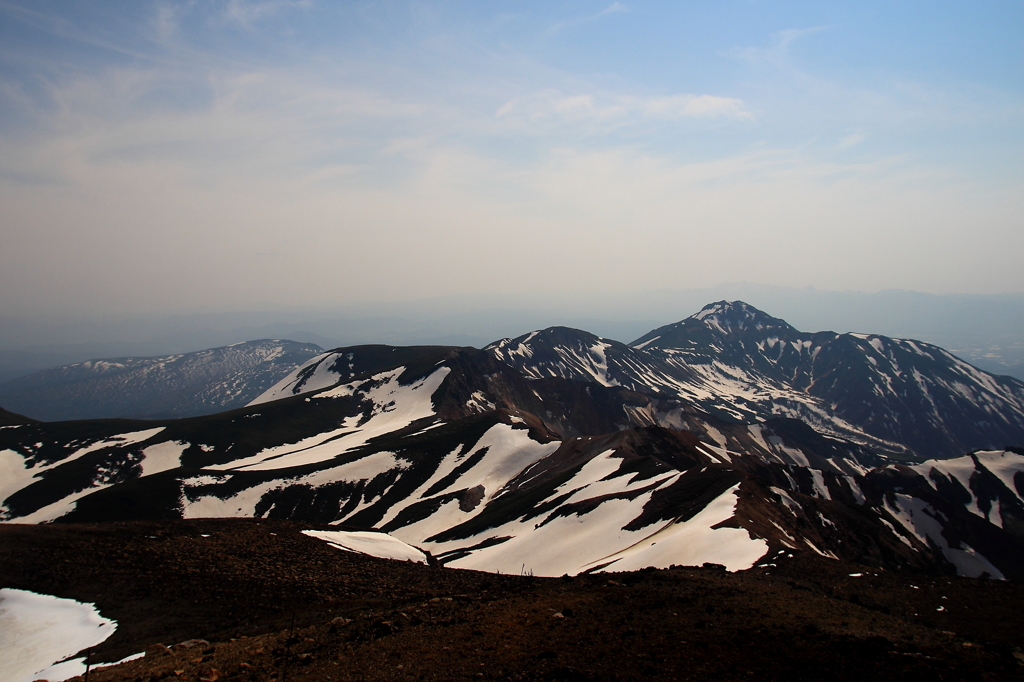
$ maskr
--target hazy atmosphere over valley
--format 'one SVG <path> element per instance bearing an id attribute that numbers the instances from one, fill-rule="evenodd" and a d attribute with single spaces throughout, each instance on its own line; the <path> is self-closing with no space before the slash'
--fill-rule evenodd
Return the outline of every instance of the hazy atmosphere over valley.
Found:
<path id="1" fill-rule="evenodd" d="M 1024 103 L 1020 3 L 743 2 L 649 3 L 212 1 L 68 3 L 0 1 L 0 307 L 3 349 L 123 341 L 151 318 L 209 313 L 213 320 L 177 318 L 176 330 L 225 327 L 223 313 L 260 313 L 233 328 L 293 323 L 333 340 L 351 341 L 344 328 L 312 329 L 315 320 L 389 318 L 359 335 L 425 336 L 479 343 L 558 320 L 642 321 L 629 331 L 683 318 L 717 297 L 725 283 L 870 294 L 892 289 L 938 294 L 1018 294 L 994 299 L 1020 311 L 1024 252 Z M 803 327 L 843 327 L 843 319 L 813 314 L 835 306 L 789 292 L 789 307 L 746 292 L 746 299 Z M 524 326 L 502 330 L 479 320 L 483 310 L 522 310 Z M 142 347 L 169 331 L 149 328 L 127 353 L 198 349 Z M 894 326 L 863 331 L 922 333 Z M 450 317 L 440 325 L 415 320 Z"/>

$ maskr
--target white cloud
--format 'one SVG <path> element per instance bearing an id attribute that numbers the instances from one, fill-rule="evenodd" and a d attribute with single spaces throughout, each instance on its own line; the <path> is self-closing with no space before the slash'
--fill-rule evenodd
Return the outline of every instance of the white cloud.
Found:
<path id="1" fill-rule="evenodd" d="M 802 37 L 823 31 L 829 27 L 818 26 L 809 28 L 795 29 L 787 29 L 771 34 L 771 44 L 766 47 L 749 47 L 738 50 L 732 54 L 750 63 L 766 63 L 779 68 L 784 67 L 787 61 L 791 46 L 795 42 Z"/>
<path id="2" fill-rule="evenodd" d="M 686 119 L 707 119 L 718 118 L 736 120 L 753 120 L 753 115 L 746 109 L 742 99 L 710 95 L 679 94 L 668 96 L 643 97 L 627 95 L 607 95 L 585 94 L 568 95 L 552 89 L 541 91 L 530 96 L 510 100 L 497 110 L 496 115 L 499 119 L 539 122 L 556 120 L 570 123 L 588 121 L 611 126 L 630 125 L 653 119 L 675 121 Z"/>
<path id="3" fill-rule="evenodd" d="M 242 24 L 247 26 L 258 21 L 274 16 L 283 10 L 311 8 L 311 0 L 229 0 L 225 10 L 227 16 Z"/>
<path id="4" fill-rule="evenodd" d="M 629 12 L 629 8 L 625 5 L 619 2 L 614 2 L 604 9 L 592 15 L 567 20 L 557 23 L 550 28 L 549 32 L 554 33 L 568 27 L 592 22 L 612 14 L 623 13 Z"/>
<path id="5" fill-rule="evenodd" d="M 857 145 L 864 141 L 868 137 L 863 133 L 858 131 L 849 134 L 840 139 L 836 146 L 839 149 L 847 149 Z"/>
<path id="6" fill-rule="evenodd" d="M 675 119 L 687 117 L 700 118 L 712 118 L 719 117 L 743 120 L 753 119 L 753 115 L 744 108 L 744 102 L 739 99 L 703 94 L 705 95 L 678 95 L 667 97 L 650 98 L 639 101 L 642 108 L 654 116 Z"/>
<path id="7" fill-rule="evenodd" d="M 621 12 L 627 12 L 629 11 L 628 7 L 619 2 L 614 2 L 606 8 L 597 14 L 596 16 L 603 16 L 609 14 Z"/>

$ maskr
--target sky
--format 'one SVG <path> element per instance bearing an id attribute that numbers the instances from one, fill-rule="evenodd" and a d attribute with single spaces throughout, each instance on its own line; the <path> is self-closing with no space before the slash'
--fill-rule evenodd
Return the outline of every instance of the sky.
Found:
<path id="1" fill-rule="evenodd" d="M 735 281 L 839 291 L 911 290 L 939 294 L 1024 293 L 1024 2 L 763 2 L 754 0 L 640 2 L 221 0 L 96 2 L 0 0 L 0 314 L 132 314 L 368 304 L 460 295 L 511 297 L 522 302 L 699 288 Z"/>

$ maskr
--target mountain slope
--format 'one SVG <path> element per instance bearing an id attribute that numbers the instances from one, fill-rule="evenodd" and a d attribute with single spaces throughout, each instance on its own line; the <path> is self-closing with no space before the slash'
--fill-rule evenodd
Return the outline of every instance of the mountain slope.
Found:
<path id="1" fill-rule="evenodd" d="M 0 384 L 0 401 L 12 409 L 42 420 L 59 420 L 119 417 L 179 417 L 208 414 L 243 406 L 322 350 L 315 345 L 283 340 L 260 340 L 195 352 L 159 357 L 94 360 L 38 372 Z"/>
<path id="2" fill-rule="evenodd" d="M 159 422 L 106 421 L 20 425 L 0 430 L 1 518 L 22 523 L 211 517 L 269 517 L 383 530 L 450 565 L 508 573 L 528 569 L 542 575 L 714 562 L 734 570 L 764 563 L 779 552 L 801 552 L 883 568 L 1024 578 L 1024 541 L 1017 532 L 1024 478 L 1024 457 L 1014 452 L 993 453 L 943 465 L 968 477 L 965 491 L 931 471 L 888 465 L 862 446 L 819 433 L 795 419 L 773 419 L 751 425 L 719 419 L 672 397 L 556 377 L 531 380 L 487 351 L 468 349 L 420 349 L 406 363 L 361 374 L 328 387 L 218 415 Z M 359 351 L 339 348 L 339 358 Z"/>
<path id="3" fill-rule="evenodd" d="M 0 407 L 0 427 L 7 426 L 11 426 L 25 424 L 36 421 L 22 415 L 11 412 Z"/>
<path id="4" fill-rule="evenodd" d="M 858 442 L 881 452 L 904 457 L 949 457 L 977 448 L 996 448 L 1024 441 L 1024 381 L 990 375 L 929 344 L 865 334 L 805 333 L 744 303 L 715 302 L 681 322 L 657 329 L 627 345 L 577 330 L 555 327 L 492 343 L 486 350 L 529 378 L 557 377 L 623 387 L 653 395 L 670 397 L 727 420 L 752 422 L 781 417 L 796 418 L 827 434 Z"/>
<path id="5" fill-rule="evenodd" d="M 754 401 L 765 412 L 800 417 L 817 426 L 822 420 L 813 413 L 821 410 L 879 440 L 899 444 L 921 457 L 947 457 L 975 448 L 993 448 L 1024 441 L 1024 382 L 983 372 L 938 347 L 926 343 L 868 334 L 803 333 L 743 302 L 711 304 L 687 320 L 652 331 L 630 345 L 687 370 L 699 370 L 711 384 L 723 377 L 741 376 L 755 384 L 780 386 L 786 393 Z"/>

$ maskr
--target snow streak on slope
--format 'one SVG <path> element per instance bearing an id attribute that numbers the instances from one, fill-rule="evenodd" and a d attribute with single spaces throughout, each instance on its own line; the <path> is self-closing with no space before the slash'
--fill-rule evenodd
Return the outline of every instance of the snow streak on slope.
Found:
<path id="1" fill-rule="evenodd" d="M 5 500 L 13 493 L 29 485 L 54 468 L 73 462 L 91 453 L 108 448 L 124 448 L 155 438 L 165 427 L 159 427 L 120 434 L 96 440 L 88 445 L 74 449 L 60 459 L 38 463 L 35 456 L 44 443 L 36 443 L 34 447 L 25 448 L 20 452 L 10 449 L 0 450 L 0 500 Z M 111 483 L 110 477 L 103 472 L 96 472 L 95 477 L 84 486 L 77 494 L 55 503 L 29 517 L 22 517 L 21 523 L 35 523 L 53 520 L 72 510 L 75 500 Z M 9 510 L 0 505 L 0 519 L 8 520 Z"/>
<path id="2" fill-rule="evenodd" d="M 0 667 L 7 682 L 29 682 L 45 679 L 55 682 L 83 674 L 86 668 L 84 657 L 61 663 L 78 652 L 101 643 L 114 633 L 117 625 L 111 620 L 101 617 L 93 605 L 26 591 L 0 588 Z"/>
<path id="3" fill-rule="evenodd" d="M 599 571 L 632 571 L 647 567 L 666 568 L 672 565 L 700 565 L 706 562 L 718 563 L 733 571 L 750 568 L 769 551 L 768 544 L 763 540 L 752 537 L 744 528 L 715 527 L 733 517 L 737 503 L 738 484 L 718 497 L 692 518 L 681 522 L 672 522 L 628 548 L 601 559 L 587 568 L 600 567 Z"/>
<path id="4" fill-rule="evenodd" d="M 330 368 L 341 358 L 341 354 L 334 352 L 326 352 L 311 359 L 263 393 L 251 401 L 248 405 L 252 406 L 303 393 L 313 392 L 327 388 L 339 382 L 339 375 Z"/>
<path id="5" fill-rule="evenodd" d="M 405 368 L 399 368 L 376 376 L 367 382 L 345 384 L 317 395 L 319 399 L 346 396 L 357 396 L 375 406 L 369 417 L 364 419 L 350 418 L 341 428 L 312 436 L 297 443 L 273 447 L 248 458 L 207 468 L 257 471 L 283 469 L 322 462 L 364 445 L 371 439 L 402 429 L 417 420 L 432 416 L 434 412 L 431 397 L 451 370 L 442 366 L 423 379 L 408 386 L 399 385 L 398 378 Z"/>
<path id="6" fill-rule="evenodd" d="M 419 502 L 432 499 L 442 499 L 457 491 L 475 489 L 477 502 L 469 509 L 465 509 L 467 503 L 453 498 L 443 503 L 438 511 L 423 520 L 394 531 L 395 536 L 419 545 L 421 540 L 446 530 L 471 518 L 502 492 L 508 483 L 528 468 L 556 451 L 560 443 L 539 443 L 530 438 L 528 430 L 499 423 L 490 428 L 471 448 L 460 448 L 449 453 L 439 464 L 433 474 L 405 499 L 391 507 L 379 522 L 381 527 L 388 527 L 406 509 Z"/>
<path id="7" fill-rule="evenodd" d="M 681 524 L 663 523 L 632 530 L 626 528 L 641 517 L 653 494 L 677 481 L 681 472 L 668 472 L 652 479 L 642 478 L 634 472 L 620 472 L 624 460 L 607 450 L 590 461 L 533 507 L 551 510 L 539 516 L 534 512 L 467 538 L 447 541 L 426 539 L 420 544 L 439 557 L 449 557 L 447 565 L 489 571 L 512 572 L 525 571 L 544 576 L 574 574 L 613 562 L 627 566 L 644 562 L 642 566 L 682 563 L 684 558 L 699 563 L 727 558 L 730 569 L 748 568 L 768 550 L 765 542 L 751 538 L 745 530 L 727 529 L 712 531 L 711 526 L 732 517 L 735 495 L 726 495 L 727 503 L 714 502 L 703 512 Z M 413 528 L 394 532 L 409 542 Z M 664 543 L 655 551 L 650 550 L 660 542 Z"/>
<path id="8" fill-rule="evenodd" d="M 314 490 L 320 486 L 341 483 L 355 483 L 372 481 L 381 476 L 399 473 L 408 468 L 408 463 L 396 458 L 394 453 L 383 451 L 367 455 L 351 461 L 310 474 L 280 477 L 254 485 L 225 498 L 217 487 L 232 480 L 228 473 L 186 479 L 182 481 L 183 492 L 181 506 L 183 518 L 257 517 L 260 504 L 268 493 L 285 490 L 290 487 L 307 487 Z M 351 513 L 356 513 L 380 498 L 376 497 L 366 503 L 358 505 Z M 272 511 L 271 506 L 264 514 Z"/>
<path id="9" fill-rule="evenodd" d="M 937 546 L 948 560 L 956 566 L 959 576 L 978 577 L 984 574 L 1003 580 L 1005 576 L 985 557 L 964 542 L 954 548 L 944 536 L 943 515 L 921 499 L 902 494 L 895 494 L 893 504 L 887 501 L 886 508 L 890 515 L 903 526 L 906 530 L 923 543 Z"/>
<path id="10" fill-rule="evenodd" d="M 725 301 L 710 305 L 686 320 L 654 330 L 633 343 L 633 349 L 647 354 L 653 364 L 661 362 L 698 376 L 683 378 L 677 394 L 709 410 L 718 408 L 741 419 L 763 419 L 773 415 L 801 419 L 820 431 L 893 453 L 956 456 L 968 450 L 1024 441 L 1024 382 L 988 374 L 933 345 L 870 334 L 805 333 L 744 303 Z"/>
<path id="11" fill-rule="evenodd" d="M 1024 456 L 1012 452 L 1000 451 L 981 451 L 962 457 L 945 460 L 930 460 L 908 468 L 922 475 L 934 491 L 938 491 L 939 484 L 944 479 L 962 491 L 965 508 L 973 514 L 1001 528 L 1005 527 L 1002 512 L 1006 505 L 1024 507 L 1024 497 L 1016 481 L 1024 481 Z"/>
<path id="12" fill-rule="evenodd" d="M 429 357 L 440 358 L 455 348 L 439 346 L 414 346 L 400 347 L 381 345 L 362 345 L 337 349 L 321 354 L 307 362 L 250 402 L 250 406 L 299 395 L 316 392 L 342 382 L 353 380 L 358 377 L 380 373 L 403 365 L 407 367 Z"/>
<path id="13" fill-rule="evenodd" d="M 603 386 L 619 386 L 620 382 L 611 371 L 609 353 L 613 356 L 623 353 L 630 354 L 630 349 L 621 343 L 609 341 L 582 331 L 560 327 L 553 327 L 545 330 L 534 332 L 516 339 L 503 339 L 485 348 L 498 359 L 520 370 L 529 378 L 540 379 L 550 377 L 560 377 L 594 382 Z"/>

